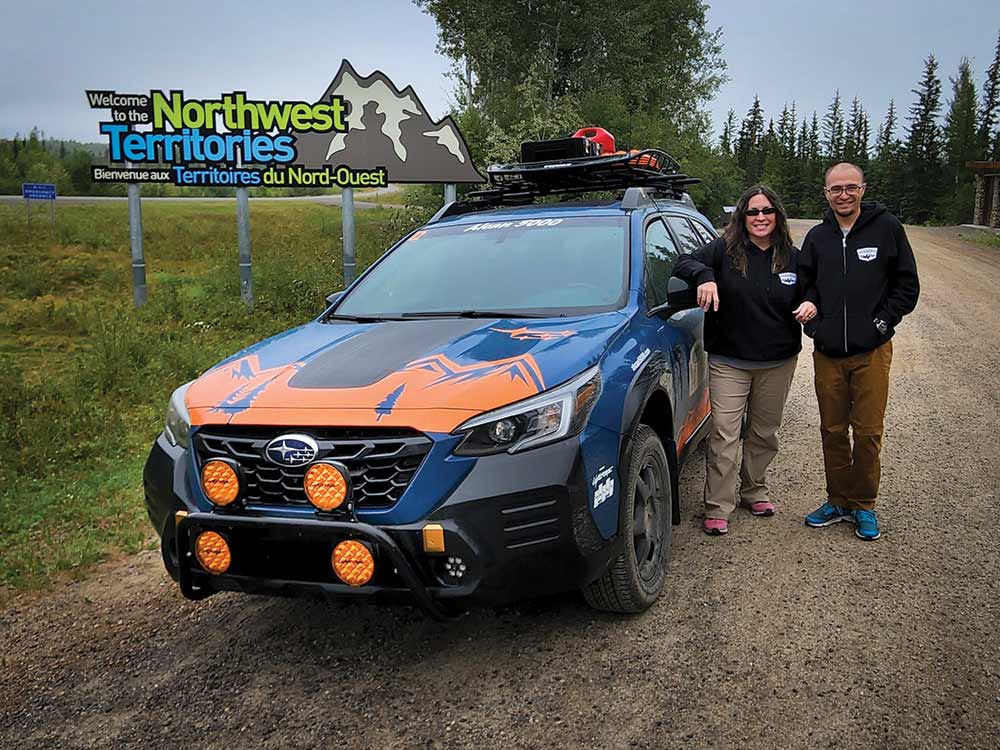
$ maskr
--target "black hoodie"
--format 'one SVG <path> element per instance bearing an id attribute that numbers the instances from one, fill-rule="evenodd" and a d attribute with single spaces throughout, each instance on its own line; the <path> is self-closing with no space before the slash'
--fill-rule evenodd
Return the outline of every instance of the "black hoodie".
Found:
<path id="1" fill-rule="evenodd" d="M 801 349 L 801 330 L 792 312 L 801 300 L 801 290 L 797 275 L 797 249 L 791 248 L 787 266 L 776 273 L 772 270 L 773 248 L 762 251 L 756 247 L 744 247 L 748 272 L 745 277 L 734 269 L 726 253 L 725 238 L 719 238 L 692 253 L 680 255 L 672 273 L 696 286 L 711 281 L 717 282 L 720 302 L 718 313 L 710 309 L 705 316 L 705 348 L 709 353 L 756 362 L 783 360 L 797 355 Z"/>
<path id="2" fill-rule="evenodd" d="M 826 209 L 822 223 L 812 228 L 805 237 L 799 257 L 800 280 L 805 290 L 804 299 L 817 305 L 818 315 L 805 326 L 805 333 L 814 339 L 816 349 L 829 356 L 840 357 L 871 351 L 890 339 L 902 317 L 913 310 L 918 299 L 919 285 L 914 254 L 901 224 L 882 204 L 864 201 L 857 221 L 845 238 L 832 210 Z M 879 331 L 876 320 L 885 321 L 885 331 Z"/>

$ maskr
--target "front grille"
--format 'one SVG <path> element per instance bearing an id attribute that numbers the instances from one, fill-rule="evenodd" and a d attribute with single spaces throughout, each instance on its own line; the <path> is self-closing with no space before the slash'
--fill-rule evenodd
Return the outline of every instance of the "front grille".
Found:
<path id="1" fill-rule="evenodd" d="M 304 491 L 304 477 L 308 466 L 284 467 L 272 463 L 264 457 L 265 446 L 276 437 L 292 432 L 311 435 L 320 446 L 317 459 L 331 459 L 343 463 L 350 471 L 354 506 L 364 508 L 388 508 L 399 500 L 432 445 L 432 441 L 420 433 L 410 430 L 385 430 L 374 428 L 276 428 L 213 426 L 198 431 L 194 441 L 199 468 L 206 461 L 213 458 L 232 458 L 240 464 L 245 482 L 244 497 L 247 503 L 286 506 L 310 506 Z"/>

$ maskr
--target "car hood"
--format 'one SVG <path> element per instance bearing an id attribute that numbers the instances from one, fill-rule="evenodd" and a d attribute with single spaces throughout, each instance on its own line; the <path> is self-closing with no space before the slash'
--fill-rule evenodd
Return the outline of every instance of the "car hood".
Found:
<path id="1" fill-rule="evenodd" d="M 407 427 L 427 432 L 449 432 L 473 416 L 532 396 L 568 380 L 596 363 L 612 338 L 626 325 L 627 317 L 617 311 L 584 317 L 543 319 L 433 319 L 356 323 L 343 321 L 315 322 L 290 330 L 255 345 L 210 369 L 191 385 L 185 397 L 192 425 L 227 424 L 300 426 L 366 426 Z"/>

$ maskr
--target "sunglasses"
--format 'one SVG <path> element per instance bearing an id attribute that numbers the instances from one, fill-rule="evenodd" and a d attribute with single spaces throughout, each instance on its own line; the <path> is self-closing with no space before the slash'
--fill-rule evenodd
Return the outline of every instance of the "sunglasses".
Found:
<path id="1" fill-rule="evenodd" d="M 749 208 L 745 211 L 745 215 L 749 217 L 755 217 L 761 214 L 767 216 L 772 215 L 776 213 L 776 209 L 773 207 L 767 207 L 763 208 Z"/>

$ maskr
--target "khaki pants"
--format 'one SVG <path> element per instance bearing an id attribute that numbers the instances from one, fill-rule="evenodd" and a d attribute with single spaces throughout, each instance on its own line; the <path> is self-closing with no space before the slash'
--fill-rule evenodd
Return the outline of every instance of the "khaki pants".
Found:
<path id="1" fill-rule="evenodd" d="M 737 464 L 742 417 L 745 411 L 748 419 L 748 431 L 744 442 L 742 463 L 739 471 L 741 500 L 745 505 L 769 499 L 765 473 L 778 448 L 777 434 L 795 368 L 797 357 L 774 368 L 746 370 L 710 361 L 710 392 L 713 428 L 708 440 L 705 494 L 705 518 L 728 519 L 737 506 L 736 494 Z"/>
<path id="2" fill-rule="evenodd" d="M 874 509 L 880 481 L 880 454 L 892 356 L 892 344 L 891 340 L 872 351 L 843 358 L 832 358 L 814 351 L 815 385 L 819 407 L 828 499 L 831 504 L 842 508 L 870 510 Z M 853 434 L 853 448 L 848 432 L 849 427 Z"/>

